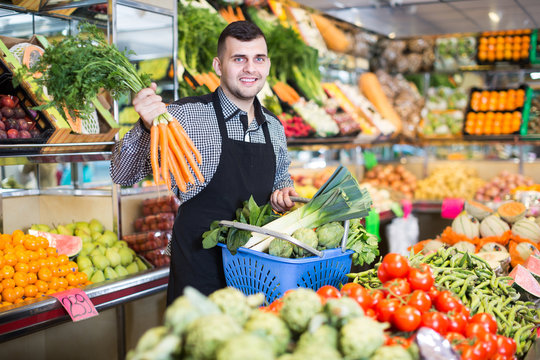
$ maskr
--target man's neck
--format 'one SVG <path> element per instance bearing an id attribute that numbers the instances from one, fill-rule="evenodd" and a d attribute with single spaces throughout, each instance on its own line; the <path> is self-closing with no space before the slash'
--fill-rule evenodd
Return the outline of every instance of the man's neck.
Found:
<path id="1" fill-rule="evenodd" d="M 228 90 L 222 87 L 222 89 L 224 93 L 230 101 L 236 105 L 239 109 L 244 111 L 247 113 L 248 117 L 248 123 L 249 125 L 254 118 L 255 118 L 254 103 L 254 98 L 246 100 L 240 99 L 239 99 L 231 94 Z"/>

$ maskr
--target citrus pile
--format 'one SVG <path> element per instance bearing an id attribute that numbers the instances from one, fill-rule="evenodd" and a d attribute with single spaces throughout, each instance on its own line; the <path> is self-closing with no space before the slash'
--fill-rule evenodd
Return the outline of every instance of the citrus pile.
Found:
<path id="1" fill-rule="evenodd" d="M 30 299 L 39 298 L 46 295 L 59 292 L 76 287 L 82 287 L 90 284 L 86 274 L 78 271 L 77 263 L 69 260 L 68 256 L 63 254 L 59 255 L 54 247 L 50 247 L 47 239 L 26 234 L 20 230 L 16 230 L 11 234 L 0 234 L 0 306 L 15 304 Z"/>

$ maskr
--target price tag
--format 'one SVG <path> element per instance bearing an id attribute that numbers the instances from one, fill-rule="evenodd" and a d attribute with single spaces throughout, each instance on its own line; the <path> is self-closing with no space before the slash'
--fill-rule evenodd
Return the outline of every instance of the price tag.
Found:
<path id="1" fill-rule="evenodd" d="M 461 212 L 463 209 L 464 203 L 464 199 L 456 198 L 445 198 L 443 201 L 441 209 L 441 216 L 442 218 L 453 219 L 457 217 Z"/>
<path id="2" fill-rule="evenodd" d="M 82 320 L 99 315 L 93 304 L 86 293 L 80 289 L 74 288 L 69 290 L 49 295 L 56 298 L 63 306 L 70 316 L 74 322 Z"/>
<path id="3" fill-rule="evenodd" d="M 412 211 L 412 204 L 411 200 L 407 199 L 403 199 L 401 200 L 401 204 L 403 211 L 403 217 L 406 218 L 409 216 Z"/>

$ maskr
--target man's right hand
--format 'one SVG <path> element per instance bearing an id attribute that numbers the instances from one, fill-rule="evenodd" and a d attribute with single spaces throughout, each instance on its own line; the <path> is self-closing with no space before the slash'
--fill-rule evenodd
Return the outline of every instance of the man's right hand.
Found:
<path id="1" fill-rule="evenodd" d="M 136 112 L 138 113 L 147 129 L 150 129 L 152 125 L 155 118 L 164 113 L 167 112 L 166 105 L 162 102 L 162 97 L 156 94 L 155 91 L 157 87 L 156 83 L 152 83 L 150 87 L 141 90 L 133 99 L 132 103 Z"/>

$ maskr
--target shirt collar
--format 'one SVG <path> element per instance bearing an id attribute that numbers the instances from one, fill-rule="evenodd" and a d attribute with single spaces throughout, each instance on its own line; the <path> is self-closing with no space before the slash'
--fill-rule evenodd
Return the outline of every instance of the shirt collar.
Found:
<path id="1" fill-rule="evenodd" d="M 223 91 L 221 87 L 217 89 L 225 121 L 227 121 L 231 119 L 238 114 L 246 115 L 246 112 L 238 108 L 226 95 Z M 256 96 L 254 102 L 255 119 L 260 126 L 267 120 L 263 113 L 261 104 Z"/>

